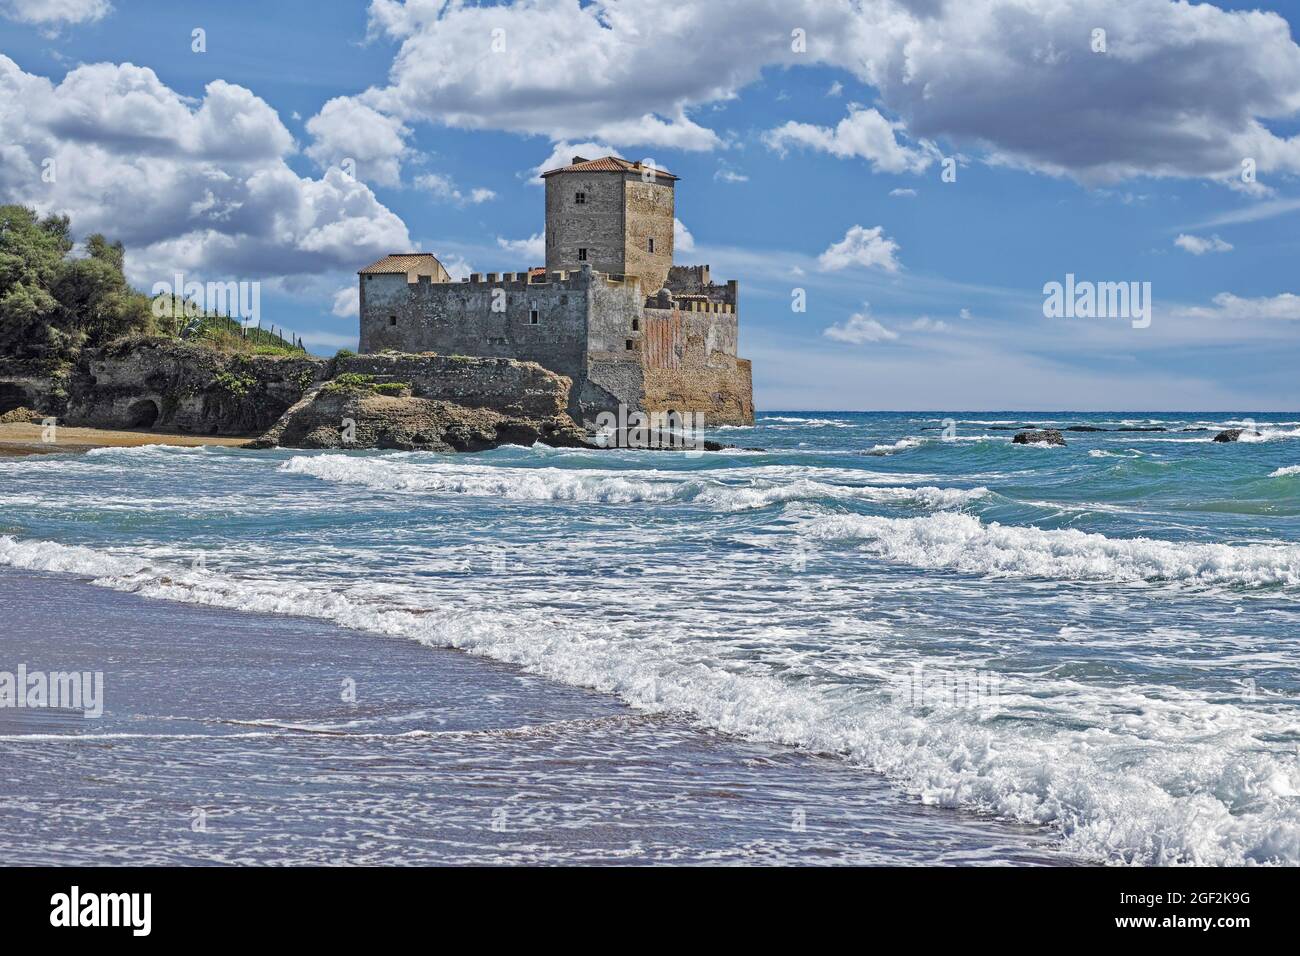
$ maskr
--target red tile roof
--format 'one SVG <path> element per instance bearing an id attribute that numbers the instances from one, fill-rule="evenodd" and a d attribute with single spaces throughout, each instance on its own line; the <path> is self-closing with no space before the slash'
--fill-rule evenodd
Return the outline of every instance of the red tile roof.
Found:
<path id="1" fill-rule="evenodd" d="M 549 170 L 541 174 L 542 179 L 559 173 L 578 172 L 634 172 L 640 174 L 645 169 L 640 162 L 630 162 L 621 158 L 612 156 L 607 156 L 596 160 L 586 160 L 579 157 L 573 157 L 576 161 L 567 166 Z M 655 177 L 671 180 L 676 180 L 680 178 L 664 170 L 655 168 L 654 173 Z"/>
<path id="2" fill-rule="evenodd" d="M 364 269 L 359 270 L 359 274 L 407 274 L 432 268 L 434 275 L 440 269 L 445 270 L 439 260 L 430 253 L 394 253 L 384 257 Z"/>

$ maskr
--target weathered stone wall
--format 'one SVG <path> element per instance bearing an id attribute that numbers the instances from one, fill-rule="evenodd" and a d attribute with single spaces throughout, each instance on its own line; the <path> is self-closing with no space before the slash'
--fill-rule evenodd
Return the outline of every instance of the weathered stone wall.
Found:
<path id="1" fill-rule="evenodd" d="M 645 295 L 653 295 L 665 285 L 673 259 L 675 189 L 671 180 L 643 181 L 636 173 L 624 173 L 624 225 L 626 244 L 623 267 L 617 271 L 639 277 Z M 649 252 L 649 242 L 654 239 L 654 252 Z"/>
<path id="2" fill-rule="evenodd" d="M 380 354 L 341 358 L 336 363 L 335 374 L 354 373 L 372 376 L 378 381 L 409 383 L 414 397 L 451 402 L 461 406 L 490 409 L 504 415 L 549 418 L 565 415 L 569 404 L 570 382 L 568 378 L 550 371 L 535 363 L 502 359 L 434 355 Z"/>
<path id="3" fill-rule="evenodd" d="M 712 281 L 710 267 L 706 265 L 672 266 L 669 271 L 666 286 L 675 295 L 703 296 L 710 302 L 724 303 L 735 307 L 738 303 L 738 284 L 736 280 L 730 280 L 721 285 Z"/>
<path id="4" fill-rule="evenodd" d="M 594 270 L 614 274 L 625 273 L 623 177 L 617 172 L 558 173 L 546 178 L 546 272 L 577 270 L 583 265 L 578 252 L 579 248 L 587 249 L 587 262 Z M 578 192 L 584 193 L 585 203 L 574 202 Z"/>
<path id="5" fill-rule="evenodd" d="M 716 311 L 645 308 L 643 320 L 645 331 L 642 347 L 644 368 L 644 408 L 648 411 L 702 412 L 708 426 L 727 424 L 753 424 L 752 381 L 750 362 L 736 358 L 737 326 L 735 313 Z"/>
<path id="6" fill-rule="evenodd" d="M 387 350 L 509 358 L 533 361 L 578 383 L 585 377 L 588 318 L 588 289 L 594 277 L 577 272 L 560 279 L 554 273 L 543 282 L 529 282 L 527 272 L 478 277 L 478 281 L 451 283 L 403 283 L 403 289 L 390 289 L 387 284 L 372 289 L 361 317 L 361 350 L 367 354 Z M 537 323 L 530 317 L 536 309 Z"/>
<path id="7" fill-rule="evenodd" d="M 645 373 L 645 388 L 644 409 L 649 412 L 690 411 L 702 413 L 705 427 L 725 425 L 753 425 L 753 413 L 751 364 L 748 360 L 732 358 L 724 365 L 685 368 L 678 370 L 647 369 Z"/>
<path id="8" fill-rule="evenodd" d="M 69 380 L 66 410 L 61 418 L 66 425 L 111 428 L 159 429 L 206 435 L 255 435 L 270 427 L 313 384 L 328 374 L 329 361 L 309 356 L 249 356 L 167 339 L 137 339 L 85 352 Z"/>

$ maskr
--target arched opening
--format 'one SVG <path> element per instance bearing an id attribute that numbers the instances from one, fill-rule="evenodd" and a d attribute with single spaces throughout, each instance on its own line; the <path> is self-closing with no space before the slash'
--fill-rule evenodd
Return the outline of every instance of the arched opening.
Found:
<path id="1" fill-rule="evenodd" d="M 0 415 L 21 407 L 28 406 L 28 398 L 26 390 L 20 386 L 9 383 L 0 383 Z"/>
<path id="2" fill-rule="evenodd" d="M 132 403 L 128 408 L 125 427 L 139 429 L 152 427 L 156 423 L 160 413 L 159 406 L 151 399 L 142 399 Z"/>

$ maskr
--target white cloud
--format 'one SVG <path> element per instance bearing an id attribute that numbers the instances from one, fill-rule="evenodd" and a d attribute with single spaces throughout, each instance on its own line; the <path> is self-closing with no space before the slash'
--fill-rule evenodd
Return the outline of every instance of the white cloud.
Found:
<path id="1" fill-rule="evenodd" d="M 371 30 L 400 42 L 387 85 L 363 94 L 366 103 L 391 116 L 468 128 L 502 129 L 563 139 L 601 138 L 627 146 L 720 147 L 722 139 L 690 118 L 693 109 L 731 99 L 770 68 L 818 65 L 844 69 L 879 93 L 879 107 L 902 120 L 912 141 L 947 139 L 959 147 L 982 149 L 985 159 L 1099 184 L 1141 175 L 1207 178 L 1238 182 L 1242 157 L 1255 158 L 1260 173 L 1300 171 L 1300 138 L 1276 135 L 1266 124 L 1291 120 L 1300 106 L 1300 53 L 1285 19 L 1274 13 L 1159 0 L 990 0 L 707 0 L 524 0 L 492 6 L 416 1 L 374 0 L 370 9 Z M 851 117 L 845 133 L 797 124 L 784 132 L 845 151 L 869 150 L 869 158 L 914 169 L 922 159 L 883 136 L 897 131 L 875 119 Z M 793 53 L 787 31 L 771 29 L 772 23 L 797 23 L 808 32 L 807 53 Z M 1091 52 L 1090 31 L 1101 23 L 1108 28 L 1109 52 Z M 854 147 L 853 124 L 862 124 L 868 143 Z M 504 49 L 492 51 L 492 30 L 503 29 Z"/>
<path id="2" fill-rule="evenodd" d="M 854 313 L 844 322 L 831 325 L 823 330 L 823 335 L 828 338 L 845 343 L 858 345 L 862 344 L 895 340 L 899 337 L 897 333 L 884 327 L 879 321 L 868 315 L 865 310 L 861 313 Z"/>
<path id="3" fill-rule="evenodd" d="M 833 82 L 826 92 L 826 96 L 831 97 L 838 97 L 842 95 L 844 88 L 842 83 L 838 80 Z"/>
<path id="4" fill-rule="evenodd" d="M 941 320 L 936 320 L 924 315 L 919 317 L 906 327 L 911 331 L 942 333 L 950 330 L 950 326 L 945 322 Z"/>
<path id="5" fill-rule="evenodd" d="M 201 99 L 191 102 L 166 86 L 151 69 L 104 63 L 76 67 L 58 83 L 23 71 L 9 57 L 0 59 L 0 201 L 27 203 L 42 213 L 67 212 L 77 233 L 103 232 L 126 243 L 128 273 L 134 283 L 146 285 L 175 272 L 254 279 L 354 270 L 371 258 L 410 246 L 404 222 L 378 202 L 369 188 L 332 169 L 316 180 L 299 176 L 285 162 L 294 142 L 273 109 L 248 90 L 217 79 L 208 84 Z M 46 167 L 55 170 L 53 183 L 41 178 Z"/>
<path id="6" fill-rule="evenodd" d="M 477 204 L 494 199 L 497 195 L 494 191 L 484 188 L 474 188 L 468 193 L 463 193 L 449 176 L 437 173 L 426 173 L 416 177 L 413 183 L 416 187 L 429 193 L 437 199 L 462 204 Z"/>
<path id="7" fill-rule="evenodd" d="M 674 252 L 689 252 L 694 250 L 695 246 L 694 238 L 687 228 L 680 219 L 674 218 Z"/>
<path id="8" fill-rule="evenodd" d="M 399 186 L 402 161 L 411 153 L 406 141 L 412 131 L 397 119 L 380 113 L 351 97 L 337 97 L 327 102 L 318 114 L 307 121 L 306 128 L 315 140 L 304 152 L 322 167 L 338 164 L 349 159 L 356 163 L 355 175 L 361 180 L 391 187 Z"/>
<path id="9" fill-rule="evenodd" d="M 353 284 L 339 290 L 333 295 L 332 314 L 342 318 L 359 317 L 359 285 Z"/>
<path id="10" fill-rule="evenodd" d="M 881 269 L 888 272 L 897 272 L 901 267 L 896 257 L 899 247 L 897 243 L 883 234 L 883 227 L 864 228 L 860 225 L 854 225 L 847 232 L 843 240 L 833 244 L 821 254 L 818 261 L 821 269 L 827 271 L 836 271 L 853 265 Z"/>
<path id="11" fill-rule="evenodd" d="M 434 253 L 454 281 L 459 281 L 471 275 L 475 270 L 463 256 L 453 254 L 445 256 Z"/>
<path id="12" fill-rule="evenodd" d="M 889 196 L 900 198 L 913 198 L 918 195 L 918 191 L 910 188 L 895 188 L 889 192 Z"/>
<path id="13" fill-rule="evenodd" d="M 741 183 L 749 181 L 749 177 L 736 171 L 724 167 L 717 170 L 714 175 L 714 180 L 729 183 Z"/>
<path id="14" fill-rule="evenodd" d="M 716 133 L 696 123 L 687 113 L 692 106 L 727 96 L 737 84 L 732 75 L 755 78 L 758 67 L 737 56 L 747 37 L 730 35 L 731 10 L 719 20 L 705 3 L 669 9 L 645 0 L 620 0 L 584 5 L 575 0 L 540 0 L 492 6 L 377 0 L 370 7 L 371 33 L 383 34 L 401 44 L 390 71 L 388 87 L 367 92 L 366 102 L 392 115 L 470 129 L 501 129 L 562 139 L 595 137 L 629 146 L 655 146 L 704 151 L 722 145 Z M 712 47 L 730 48 L 729 54 L 712 63 L 704 54 Z"/>
<path id="15" fill-rule="evenodd" d="M 1209 252 L 1226 252 L 1234 249 L 1233 245 L 1221 239 L 1216 235 L 1206 238 L 1188 234 L 1180 234 L 1174 241 L 1175 245 L 1194 255 L 1199 256 Z"/>
<path id="16" fill-rule="evenodd" d="M 544 262 L 546 253 L 544 232 L 538 232 L 526 239 L 518 240 L 509 240 L 498 237 L 496 241 L 499 247 L 513 255 L 520 257 L 535 265 L 539 265 Z"/>
<path id="17" fill-rule="evenodd" d="M 552 169 L 570 165 L 574 157 L 579 156 L 589 160 L 612 156 L 625 158 L 622 153 L 607 145 L 590 141 L 577 143 L 563 141 L 555 143 L 550 154 L 527 174 L 534 185 L 545 185 L 541 174 Z"/>
<path id="18" fill-rule="evenodd" d="M 1300 321 L 1300 296 L 1292 293 L 1283 293 L 1270 297 L 1242 297 L 1226 292 L 1214 296 L 1212 307 L 1190 307 L 1184 310 L 1185 315 L 1220 320 L 1267 320 Z"/>
<path id="19" fill-rule="evenodd" d="M 108 0 L 0 0 L 0 16 L 19 22 L 37 25 L 75 24 L 98 21 L 111 12 L 112 7 Z"/>
<path id="20" fill-rule="evenodd" d="M 897 134 L 902 124 L 892 123 L 876 110 L 851 107 L 848 115 L 832 128 L 791 121 L 764 134 L 763 139 L 768 147 L 784 155 L 791 146 L 803 146 L 841 158 L 860 158 L 869 162 L 874 172 L 919 174 L 933 163 L 939 153 L 931 144 L 923 143 L 915 150 L 898 142 Z"/>

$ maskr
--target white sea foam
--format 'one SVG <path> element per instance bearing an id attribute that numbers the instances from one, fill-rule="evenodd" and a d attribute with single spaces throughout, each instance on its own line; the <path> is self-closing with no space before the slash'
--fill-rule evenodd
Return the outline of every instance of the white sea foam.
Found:
<path id="1" fill-rule="evenodd" d="M 996 714 L 982 715 L 958 709 L 905 707 L 879 686 L 783 679 L 782 671 L 713 656 L 709 645 L 675 629 L 670 640 L 637 640 L 607 621 L 528 608 L 511 595 L 490 606 L 419 607 L 417 593 L 394 594 L 408 609 L 351 598 L 344 591 L 294 581 L 251 580 L 153 565 L 135 556 L 0 536 L 0 563 L 23 568 L 68 571 L 95 576 L 97 584 L 155 597 L 244 610 L 307 616 L 434 645 L 456 647 L 565 682 L 616 694 L 643 712 L 692 714 L 703 725 L 729 733 L 831 753 L 886 774 L 930 804 L 978 808 L 1016 820 L 1055 826 L 1066 848 L 1096 858 L 1145 863 L 1241 864 L 1251 862 L 1300 863 L 1300 773 L 1294 753 L 1271 744 L 1295 729 L 1289 712 L 1263 701 L 1250 705 L 1173 688 L 1084 684 L 1044 677 L 1028 681 L 1004 680 Z"/>
<path id="2" fill-rule="evenodd" d="M 488 467 L 391 458 L 321 455 L 292 457 L 280 470 L 382 491 L 479 496 L 521 501 L 566 501 L 623 504 L 646 502 L 693 502 L 726 511 L 747 510 L 800 500 L 851 499 L 888 503 L 914 503 L 927 508 L 955 508 L 989 494 L 986 488 L 963 489 L 928 487 L 909 488 L 838 484 L 783 474 L 783 481 L 758 477 L 720 481 L 731 473 L 749 474 L 762 469 L 725 469 L 714 472 L 615 472 L 596 470 Z M 816 469 L 802 469 L 802 473 L 819 473 Z"/>
<path id="3" fill-rule="evenodd" d="M 1300 545 L 1236 545 L 1175 542 L 1147 538 L 1115 539 L 1071 529 L 1050 530 L 983 523 L 976 517 L 952 512 L 913 518 L 891 518 L 857 515 L 824 516 L 811 520 L 804 531 L 812 538 L 825 541 L 860 541 L 881 557 L 914 567 L 953 570 L 978 574 L 1052 578 L 1070 581 L 1169 581 L 1208 585 L 1300 585 Z"/>
<path id="4" fill-rule="evenodd" d="M 924 439 L 912 437 L 906 437 L 892 444 L 878 444 L 869 449 L 865 453 L 871 455 L 890 455 L 902 451 L 918 447 L 924 444 Z"/>
<path id="5" fill-rule="evenodd" d="M 1300 475 L 1300 465 L 1281 467 L 1270 473 L 1269 477 L 1282 477 L 1296 475 Z"/>

